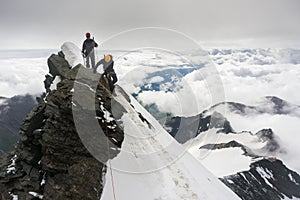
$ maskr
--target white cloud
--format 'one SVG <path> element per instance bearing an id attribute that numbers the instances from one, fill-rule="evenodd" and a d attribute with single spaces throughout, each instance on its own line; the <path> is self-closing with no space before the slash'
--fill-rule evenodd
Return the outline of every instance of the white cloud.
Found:
<path id="1" fill-rule="evenodd" d="M 182 104 L 176 94 L 170 92 L 158 91 L 145 91 L 140 94 L 138 98 L 144 105 L 151 104 L 154 102 L 156 102 L 156 106 L 157 104 L 159 110 L 163 112 L 168 112 L 172 111 L 179 114 L 182 113 Z"/>
<path id="2" fill-rule="evenodd" d="M 10 97 L 19 94 L 24 94 L 28 93 L 33 94 L 38 94 L 44 92 L 44 84 L 43 86 L 44 75 L 48 73 L 47 58 L 23 58 L 18 59 L 5 59 L 7 60 L 0 59 L 0 69 L 2 73 L 0 73 L 0 96 Z"/>
<path id="3" fill-rule="evenodd" d="M 170 95 L 153 91 L 141 94 L 141 100 L 148 103 L 156 103 L 161 106 L 161 110 L 172 112 L 177 115 L 192 115 L 197 114 L 214 104 L 223 101 L 231 101 L 249 104 L 254 104 L 261 98 L 265 96 L 277 96 L 295 104 L 300 104 L 300 99 L 297 91 L 300 91 L 300 65 L 294 64 L 299 62 L 299 51 L 295 50 L 271 50 L 257 49 L 259 50 L 228 51 L 231 52 L 224 55 L 211 56 L 213 61 L 222 61 L 220 65 L 207 65 L 208 67 L 198 69 L 187 75 L 177 83 L 179 87 L 174 93 L 181 98 L 180 103 L 187 104 L 192 101 L 196 102 L 193 109 L 188 109 L 178 113 L 177 103 L 174 98 L 168 98 L 168 105 L 161 99 Z M 170 56 L 164 52 L 160 52 L 158 57 L 154 52 L 141 52 L 128 53 L 124 59 L 116 62 L 116 71 L 121 78 L 119 83 L 123 86 L 130 92 L 138 92 L 148 73 L 162 70 L 174 63 L 178 65 L 186 63 L 182 58 L 174 56 Z M 207 62 L 207 57 L 199 56 L 200 61 Z M 194 53 L 191 57 L 196 57 L 199 55 Z M 160 98 L 155 97 L 150 97 L 150 93 L 154 96 L 159 96 Z M 241 57 L 245 57 L 244 61 Z M 154 66 L 160 66 L 159 68 Z"/>
<path id="4" fill-rule="evenodd" d="M 150 82 L 154 83 L 157 82 L 158 83 L 164 81 L 164 78 L 159 76 L 154 76 L 156 77 L 151 78 Z"/>
<path id="5" fill-rule="evenodd" d="M 198 40 L 203 40 L 207 41 L 240 39 L 242 42 L 246 39 L 254 41 L 258 38 L 262 38 L 267 46 L 272 45 L 276 42 L 280 41 L 285 44 L 288 39 L 290 45 L 299 40 L 299 32 L 300 34 L 299 21 L 300 15 L 298 10 L 300 1 L 296 0 L 281 1 L 283 0 L 255 0 L 247 1 L 233 0 L 221 1 L 217 0 L 205 1 L 188 1 L 188 2 L 168 0 L 162 1 L 155 0 L 150 2 L 135 0 L 105 2 L 93 0 L 88 3 L 85 2 L 66 0 L 62 3 L 57 0 L 39 2 L 32 0 L 26 1 L 2 1 L 0 12 L 0 21 L 2 28 L 0 34 L 0 44 L 2 48 L 11 48 L 22 47 L 24 48 L 52 46 L 58 45 L 67 38 L 73 41 L 80 41 L 84 35 L 84 32 L 88 30 L 96 34 L 96 38 L 103 40 L 109 37 L 113 34 L 132 28 L 149 26 L 164 27 L 175 29 L 186 33 Z M 84 19 L 79 13 L 84 12 L 86 17 Z M 184 12 L 184 17 L 178 13 Z M 85 23 L 87 18 L 90 23 Z M 260 45 L 261 42 L 255 42 Z M 57 9 L 58 4 L 60 9 Z"/>
<path id="6" fill-rule="evenodd" d="M 246 116 L 244 117 L 236 114 L 228 113 L 226 116 L 231 123 L 232 127 L 238 132 L 241 131 L 250 131 L 253 133 L 255 133 L 262 129 L 267 128 L 271 128 L 274 132 L 275 136 L 278 137 L 278 141 L 282 150 L 286 151 L 286 153 L 282 152 L 282 153 L 274 153 L 274 155 L 283 160 L 286 165 L 292 169 L 300 173 L 300 160 L 298 159 L 300 150 L 299 144 L 300 140 L 299 127 L 300 122 L 300 118 L 295 116 L 287 115 L 273 115 L 267 114 Z"/>
<path id="7" fill-rule="evenodd" d="M 205 68 L 196 70 L 184 77 L 179 84 L 182 88 L 172 93 L 160 91 L 152 91 L 142 92 L 138 98 L 146 104 L 156 103 L 161 111 L 168 112 L 172 112 L 179 115 L 190 114 L 197 114 L 213 104 L 212 96 L 218 94 L 211 94 L 217 91 L 223 86 L 226 98 L 223 100 L 243 103 L 253 105 L 257 105 L 259 100 L 266 96 L 277 96 L 292 103 L 300 105 L 299 90 L 300 92 L 300 73 L 299 56 L 294 51 L 286 50 L 285 55 L 278 56 L 275 51 L 267 51 L 259 50 L 259 55 L 249 55 L 244 59 L 241 54 L 234 54 L 222 55 L 219 59 L 225 64 L 216 65 L 217 73 L 213 73 Z M 272 128 L 282 149 L 287 152 L 273 155 L 283 160 L 288 167 L 300 173 L 300 163 L 298 160 L 300 136 L 298 133 L 300 121 L 299 114 L 296 109 L 295 112 L 288 115 L 265 114 L 257 115 L 257 113 L 252 112 L 246 117 L 230 113 L 225 114 L 236 131 L 251 131 L 254 133 L 264 128 Z M 193 105 L 193 109 L 187 109 L 182 111 L 183 105 L 192 105 L 195 98 L 197 103 Z M 260 103 L 258 105 L 263 106 L 265 110 L 272 110 L 273 105 Z M 217 81 L 218 77 L 222 79 L 222 85 Z M 193 91 L 194 98 L 191 96 L 190 91 Z M 293 109 L 286 108 L 290 111 Z"/>
<path id="8" fill-rule="evenodd" d="M 252 103 L 256 102 L 260 98 L 264 96 L 277 96 L 281 98 L 296 104 L 300 104 L 300 100 L 298 92 L 296 92 L 300 90 L 300 65 L 284 64 L 265 65 L 263 66 L 258 65 L 238 66 L 232 66 L 227 64 L 225 65 L 221 65 L 217 67 L 219 71 L 224 85 L 226 97 L 226 101 L 233 101 L 253 104 Z"/>

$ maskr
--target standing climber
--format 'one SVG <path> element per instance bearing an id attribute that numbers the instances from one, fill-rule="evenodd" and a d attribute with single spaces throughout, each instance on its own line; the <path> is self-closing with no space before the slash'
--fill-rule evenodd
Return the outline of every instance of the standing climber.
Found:
<path id="1" fill-rule="evenodd" d="M 95 57 L 94 48 L 99 46 L 98 45 L 94 40 L 94 39 L 89 38 L 91 37 L 91 35 L 88 31 L 86 34 L 86 39 L 83 44 L 82 51 L 83 56 L 86 58 L 86 67 L 89 68 L 90 68 L 90 62 L 91 60 L 91 65 L 93 69 L 95 66 Z"/>
<path id="2" fill-rule="evenodd" d="M 114 62 L 112 56 L 109 54 L 108 54 L 104 56 L 104 58 L 99 61 L 94 68 L 94 73 L 98 72 L 97 71 L 97 67 L 101 65 L 102 63 L 103 67 L 103 72 L 104 70 L 103 76 L 107 78 L 110 89 L 111 93 L 112 92 L 114 88 L 114 84 L 118 81 L 117 76 L 113 68 L 114 64 Z"/>

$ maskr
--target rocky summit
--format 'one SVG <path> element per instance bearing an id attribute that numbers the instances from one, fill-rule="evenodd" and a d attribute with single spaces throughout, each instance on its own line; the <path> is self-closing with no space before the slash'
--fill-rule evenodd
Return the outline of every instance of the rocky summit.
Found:
<path id="1" fill-rule="evenodd" d="M 92 70 L 86 68 L 80 64 L 72 68 L 64 57 L 64 53 L 60 52 L 50 56 L 48 60 L 49 73 L 44 81 L 46 92 L 41 97 L 37 98 L 38 104 L 25 118 L 20 129 L 20 139 L 12 152 L 9 153 L 2 161 L 0 175 L 0 200 L 15 199 L 24 200 L 30 199 L 63 200 L 70 199 L 74 200 L 79 199 L 99 199 L 103 190 L 102 178 L 106 170 L 104 163 L 110 158 L 116 156 L 118 152 L 118 148 L 110 148 L 110 144 L 119 147 L 121 146 L 124 136 L 123 132 L 114 120 L 109 121 L 105 120 L 105 111 L 110 112 L 112 95 L 100 74 L 94 74 Z M 88 137 L 96 134 L 96 138 L 89 138 L 92 140 L 98 139 L 99 143 L 96 147 L 99 154 L 104 155 L 100 161 L 94 157 L 83 143 L 78 133 L 73 116 L 75 112 L 77 119 L 77 123 L 82 123 L 81 129 L 85 130 Z M 95 130 L 91 130 L 85 123 L 89 116 L 94 116 L 101 128 L 106 130 L 104 136 L 98 136 Z M 76 90 L 82 91 L 85 96 L 73 100 L 74 86 L 76 84 Z M 51 90 L 54 78 L 60 79 L 55 89 Z M 93 101 L 93 106 L 87 107 L 85 101 Z M 82 76 L 77 76 L 79 70 Z"/>
<path id="2" fill-rule="evenodd" d="M 250 170 L 242 172 L 222 178 L 221 180 L 230 188 L 244 200 L 252 200 L 254 199 L 259 200 L 270 199 L 274 200 L 287 199 L 298 199 L 300 196 L 300 191 L 299 187 L 300 181 L 300 176 L 295 172 L 289 169 L 284 165 L 282 161 L 275 159 L 262 159 L 256 162 L 255 162 L 250 165 Z"/>

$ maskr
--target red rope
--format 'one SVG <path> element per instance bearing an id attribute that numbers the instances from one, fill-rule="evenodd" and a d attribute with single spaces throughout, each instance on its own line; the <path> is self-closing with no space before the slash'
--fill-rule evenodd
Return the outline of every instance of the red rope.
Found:
<path id="1" fill-rule="evenodd" d="M 115 185 L 114 182 L 113 174 L 111 166 L 110 155 L 109 143 L 108 136 L 107 125 L 105 122 L 106 128 L 106 132 L 107 142 L 108 156 L 109 156 L 108 160 L 110 172 L 111 177 L 112 187 L 114 198 L 114 200 L 116 200 L 115 186 L 113 185 Z"/>
<path id="2" fill-rule="evenodd" d="M 112 171 L 111 167 L 111 163 L 109 160 L 110 170 L 111 173 L 109 174 L 111 174 L 112 186 L 114 198 L 114 200 L 116 200 L 116 194 L 114 184 L 114 180 Z"/>

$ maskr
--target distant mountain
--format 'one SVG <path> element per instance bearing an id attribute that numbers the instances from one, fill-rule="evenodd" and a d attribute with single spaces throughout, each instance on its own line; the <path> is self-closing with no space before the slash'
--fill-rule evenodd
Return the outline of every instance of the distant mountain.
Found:
<path id="1" fill-rule="evenodd" d="M 224 110 L 224 107 L 230 112 L 242 115 L 244 116 L 250 114 L 261 114 L 265 113 L 270 114 L 295 115 L 300 118 L 300 106 L 290 103 L 286 101 L 275 96 L 265 96 L 259 104 L 255 106 L 251 106 L 240 103 L 234 102 L 225 102 L 219 103 L 213 106 L 204 113 L 211 112 L 213 112 L 217 110 Z"/>
<path id="2" fill-rule="evenodd" d="M 210 129 L 215 128 L 219 130 L 217 132 L 231 133 L 235 131 L 233 129 L 231 126 L 229 121 L 221 114 L 217 112 L 214 112 L 210 115 L 206 115 L 204 111 L 203 113 L 200 114 L 195 116 L 189 117 L 176 117 L 168 118 L 164 126 L 167 131 L 180 143 L 184 143 L 191 139 L 196 137 L 197 136 L 202 132 L 204 132 Z"/>
<path id="3" fill-rule="evenodd" d="M 175 117 L 168 119 L 165 123 L 166 130 L 179 142 L 183 144 L 189 152 L 193 154 L 201 162 L 214 173 L 229 187 L 243 199 L 247 200 L 258 199 L 276 199 L 291 198 L 295 197 L 300 198 L 300 177 L 298 173 L 285 166 L 284 161 L 275 156 L 286 155 L 286 147 L 281 146 L 280 139 L 271 128 L 264 128 L 256 133 L 245 131 L 238 132 L 234 130 L 229 119 L 224 117 L 220 112 L 224 112 L 228 114 L 234 113 L 241 118 L 248 117 L 258 116 L 267 114 L 271 116 L 280 116 L 285 115 L 295 117 L 299 117 L 300 107 L 273 96 L 266 96 L 258 105 L 252 106 L 234 102 L 224 102 L 215 105 L 196 116 L 188 117 Z"/>
<path id="4" fill-rule="evenodd" d="M 243 199 L 248 200 L 259 200 L 270 199 L 274 200 L 289 199 L 300 198 L 300 176 L 295 172 L 289 169 L 284 165 L 282 161 L 275 159 L 263 159 L 250 164 L 250 170 L 246 171 L 240 172 L 234 175 L 227 176 L 221 179 L 224 183 L 236 193 Z"/>
<path id="5" fill-rule="evenodd" d="M 27 113 L 37 104 L 34 96 L 28 95 L 24 95 L 26 96 L 15 96 L 11 98 L 8 98 L 0 97 L 0 150 L 2 150 L 6 152 L 10 151 L 18 140 L 19 138 L 19 129 L 22 122 Z"/>
<path id="6" fill-rule="evenodd" d="M 180 143 L 184 143 L 191 139 L 196 137 L 201 133 L 213 128 L 219 129 L 217 132 L 230 133 L 235 133 L 235 132 L 230 123 L 221 113 L 225 111 L 225 110 L 229 113 L 233 113 L 238 114 L 244 116 L 258 114 L 269 114 L 290 115 L 300 117 L 300 106 L 292 104 L 277 97 L 273 96 L 266 96 L 257 106 L 251 106 L 240 103 L 232 102 L 224 102 L 214 105 L 208 109 L 204 111 L 198 115 L 189 117 L 178 117 L 166 118 L 164 125 L 165 129 Z"/>

